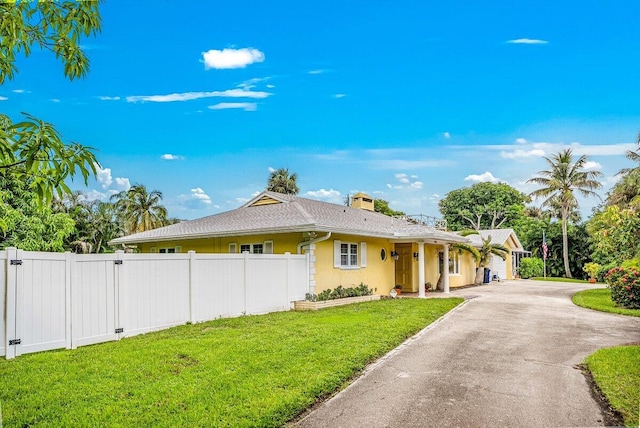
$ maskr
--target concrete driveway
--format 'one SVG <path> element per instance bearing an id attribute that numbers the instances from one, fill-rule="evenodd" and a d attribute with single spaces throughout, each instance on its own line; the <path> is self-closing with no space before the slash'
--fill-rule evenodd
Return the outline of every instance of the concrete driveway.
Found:
<path id="1" fill-rule="evenodd" d="M 589 386 L 580 370 L 576 368 L 586 356 L 601 348 L 640 341 L 640 318 L 604 313 L 577 307 L 570 301 L 573 293 L 592 286 L 583 284 L 543 282 L 520 280 L 454 291 L 450 295 L 468 297 L 465 303 L 373 365 L 355 382 L 330 400 L 318 406 L 295 425 L 302 427 L 502 427 L 603 426 L 604 420 L 601 409 L 590 393 Z"/>

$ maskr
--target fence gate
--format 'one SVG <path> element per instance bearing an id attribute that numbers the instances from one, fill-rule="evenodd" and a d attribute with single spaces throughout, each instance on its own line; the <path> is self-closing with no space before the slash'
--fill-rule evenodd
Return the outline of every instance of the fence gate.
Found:
<path id="1" fill-rule="evenodd" d="M 10 359 L 21 354 L 70 347 L 70 329 L 70 253 L 35 253 L 9 248 L 7 252 L 6 273 L 7 284 L 6 299 L 6 322 L 4 342 L 6 358 Z"/>

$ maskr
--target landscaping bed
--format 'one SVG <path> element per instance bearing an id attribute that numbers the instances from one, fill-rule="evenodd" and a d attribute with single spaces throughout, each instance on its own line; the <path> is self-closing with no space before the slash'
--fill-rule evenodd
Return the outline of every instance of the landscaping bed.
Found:
<path id="1" fill-rule="evenodd" d="M 380 300 L 380 295 L 370 295 L 366 296 L 349 297 L 338 299 L 322 301 L 309 301 L 307 300 L 294 302 L 294 309 L 297 311 L 303 311 L 324 309 L 325 308 L 341 306 L 356 303 L 366 302 L 376 300 Z"/>
<path id="2" fill-rule="evenodd" d="M 608 288 L 599 288 L 595 289 L 583 290 L 573 295 L 572 299 L 573 303 L 579 306 L 600 311 L 632 316 L 640 317 L 640 309 L 629 309 L 617 307 L 611 299 L 611 290 Z"/>

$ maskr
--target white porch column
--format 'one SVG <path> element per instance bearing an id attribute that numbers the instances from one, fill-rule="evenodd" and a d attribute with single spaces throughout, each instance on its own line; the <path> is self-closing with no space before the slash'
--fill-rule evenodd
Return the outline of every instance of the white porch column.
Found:
<path id="1" fill-rule="evenodd" d="M 450 293 L 449 282 L 449 245 L 444 243 L 443 248 L 444 249 L 443 256 L 443 285 L 444 293 Z"/>
<path id="2" fill-rule="evenodd" d="M 418 270 L 418 284 L 419 290 L 418 296 L 421 298 L 425 298 L 425 267 L 424 246 L 424 242 L 418 242 L 418 256 L 419 254 L 418 261 L 419 265 Z"/>

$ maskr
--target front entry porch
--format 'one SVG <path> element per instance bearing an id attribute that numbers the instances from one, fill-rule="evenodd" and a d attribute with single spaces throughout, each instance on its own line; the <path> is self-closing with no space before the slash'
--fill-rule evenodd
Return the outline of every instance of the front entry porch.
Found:
<path id="1" fill-rule="evenodd" d="M 449 273 L 448 269 L 438 269 L 439 253 L 442 253 L 445 259 L 448 260 L 449 254 L 449 243 L 426 243 L 422 241 L 416 242 L 398 242 L 394 244 L 395 276 L 396 284 L 402 285 L 402 292 L 418 293 L 418 297 L 426 297 L 425 284 L 432 284 L 432 288 L 436 283 L 437 285 L 441 270 L 443 276 L 442 281 L 444 293 L 449 293 Z"/>

